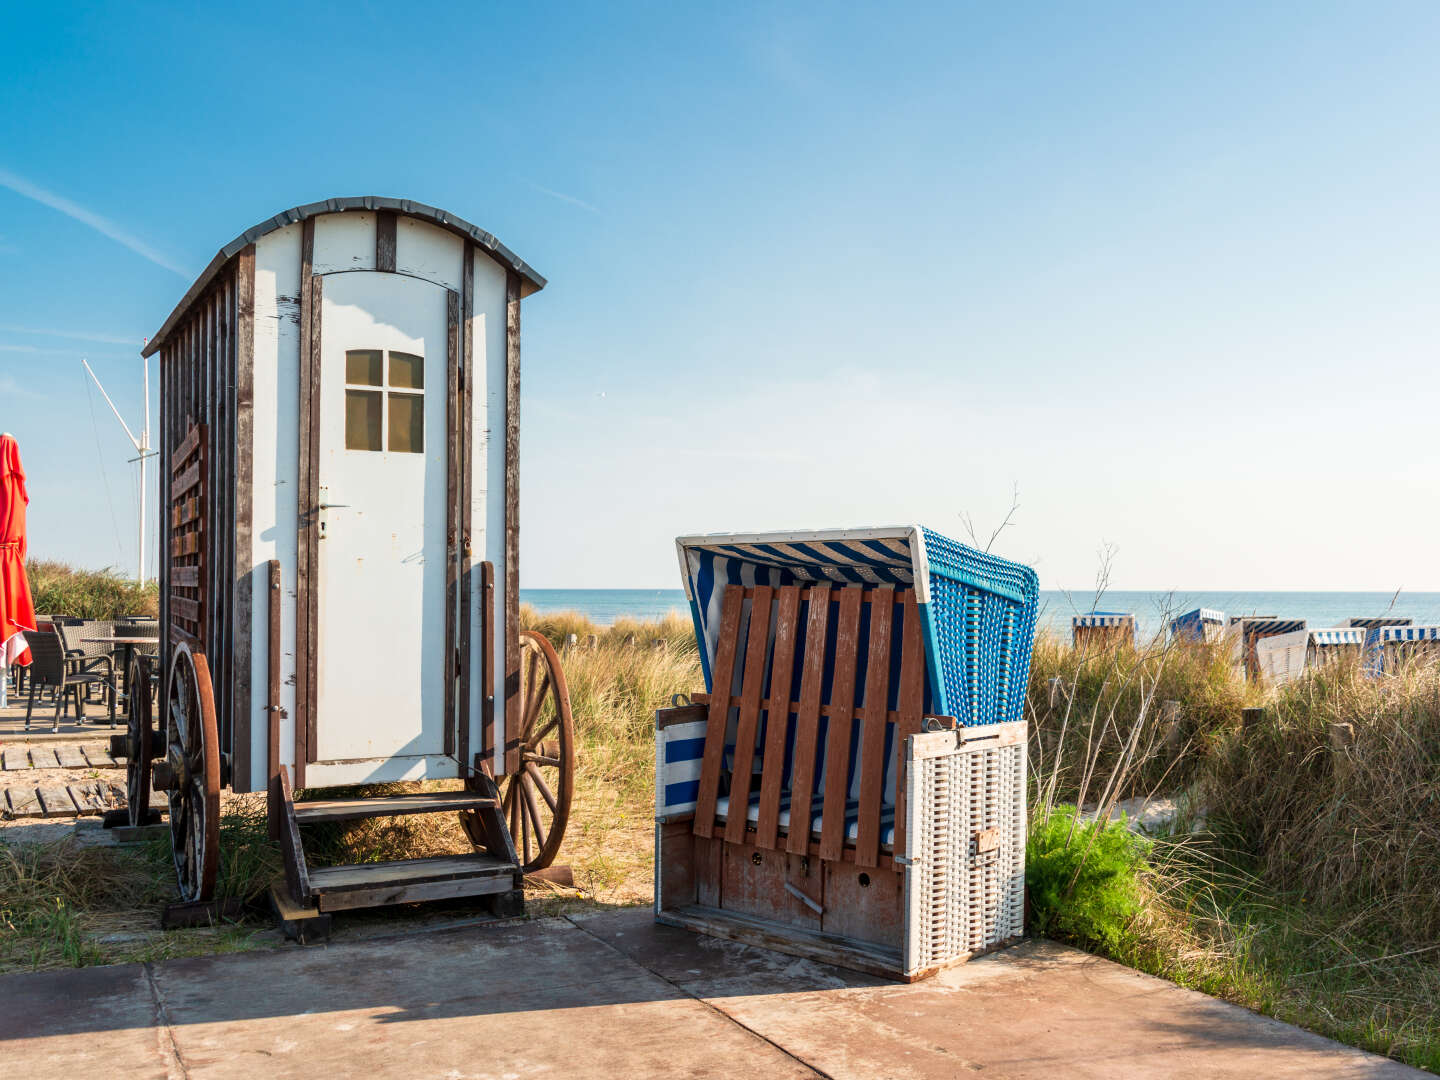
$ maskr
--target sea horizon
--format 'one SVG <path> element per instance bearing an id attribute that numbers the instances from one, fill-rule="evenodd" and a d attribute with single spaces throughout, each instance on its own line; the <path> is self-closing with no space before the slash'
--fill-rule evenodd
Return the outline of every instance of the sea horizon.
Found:
<path id="1" fill-rule="evenodd" d="M 1396 616 L 1409 618 L 1417 625 L 1440 624 L 1440 592 L 1413 592 L 1334 590 L 1109 590 L 1105 591 L 1094 606 L 1094 592 L 1041 590 L 1038 626 L 1057 632 L 1068 632 L 1072 615 L 1088 612 L 1095 606 L 1102 610 L 1135 614 L 1138 634 L 1143 639 L 1158 631 L 1169 617 L 1198 607 L 1216 608 L 1229 615 L 1253 614 L 1306 619 L 1310 627 L 1331 627 L 1350 617 Z M 619 618 L 658 619 L 673 611 L 689 617 L 689 609 L 683 589 L 520 589 L 520 600 L 543 614 L 575 610 L 601 625 L 611 625 Z"/>

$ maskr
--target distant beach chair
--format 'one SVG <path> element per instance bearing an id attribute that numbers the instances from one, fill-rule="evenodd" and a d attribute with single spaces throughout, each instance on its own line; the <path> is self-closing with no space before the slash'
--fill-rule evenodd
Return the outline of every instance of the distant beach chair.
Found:
<path id="1" fill-rule="evenodd" d="M 1256 648 L 1258 642 L 1270 637 L 1293 633 L 1307 629 L 1307 619 L 1280 618 L 1272 615 L 1259 616 L 1231 616 L 1226 631 L 1231 638 L 1232 659 L 1236 666 L 1241 667 L 1248 679 L 1259 679 L 1260 671 Z"/>
<path id="2" fill-rule="evenodd" d="M 1093 611 L 1072 617 L 1072 642 L 1075 648 L 1106 648 L 1118 645 L 1135 645 L 1135 617 L 1133 613 L 1125 613 Z"/>
<path id="3" fill-rule="evenodd" d="M 1345 620 L 1338 625 L 1342 627 L 1348 627 L 1359 628 L 1366 631 L 1383 627 L 1391 627 L 1410 626 L 1413 622 L 1412 618 L 1393 616 L 1384 616 L 1380 617 L 1353 617 Z"/>
<path id="4" fill-rule="evenodd" d="M 1357 627 L 1343 628 L 1305 629 L 1263 637 L 1255 645 L 1257 665 L 1262 676 L 1271 682 L 1282 683 L 1299 677 L 1307 670 L 1348 659 L 1357 659 L 1360 655 L 1364 644 L 1366 631 Z"/>
<path id="5" fill-rule="evenodd" d="M 1440 659 L 1440 626 L 1406 626 L 1380 626 L 1367 631 L 1364 646 L 1364 670 L 1371 676 L 1396 672 L 1406 663 Z"/>
<path id="6" fill-rule="evenodd" d="M 1201 607 L 1175 617 L 1169 622 L 1169 630 L 1172 638 L 1200 643 L 1218 641 L 1223 637 L 1226 617 L 1223 611 Z"/>

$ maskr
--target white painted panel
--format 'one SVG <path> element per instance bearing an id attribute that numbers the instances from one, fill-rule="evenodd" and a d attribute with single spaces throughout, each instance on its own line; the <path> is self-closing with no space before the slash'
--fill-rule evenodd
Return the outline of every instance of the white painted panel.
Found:
<path id="1" fill-rule="evenodd" d="M 397 274 L 361 272 L 332 275 L 325 279 L 321 332 L 321 385 L 318 479 L 321 510 L 319 550 L 316 750 L 320 761 L 413 757 L 443 753 L 445 727 L 443 674 L 445 633 L 447 292 L 431 283 Z M 346 449 L 346 350 L 377 349 L 386 351 L 382 450 Z M 424 453 L 391 451 L 387 424 L 394 403 L 402 397 L 389 384 L 391 350 L 424 356 Z M 307 783 L 317 782 L 307 768 Z"/>
<path id="2" fill-rule="evenodd" d="M 457 235 L 424 221 L 400 215 L 397 222 L 396 255 L 396 271 L 416 276 L 459 292 L 462 288 L 460 279 L 464 252 L 464 243 Z"/>
<path id="3" fill-rule="evenodd" d="M 441 754 L 418 757 L 399 756 L 355 761 L 310 763 L 306 768 L 306 787 L 320 787 L 433 779 L 453 779 L 456 775 L 456 764 L 453 758 Z"/>
<path id="4" fill-rule="evenodd" d="M 472 547 L 476 570 L 472 576 L 471 630 L 472 650 L 471 683 L 471 747 L 482 747 L 483 706 L 481 654 L 483 593 L 480 589 L 479 561 L 489 561 L 494 565 L 495 582 L 493 619 L 494 645 L 491 670 L 495 672 L 495 697 L 494 716 L 497 733 L 494 762 L 497 776 L 503 771 L 504 696 L 503 691 L 505 637 L 515 629 L 505 627 L 503 617 L 505 569 L 504 520 L 505 378 L 505 270 L 487 256 L 476 251 L 474 273 L 475 286 L 473 319 L 472 464 Z"/>
<path id="5" fill-rule="evenodd" d="M 312 265 L 314 274 L 324 274 L 354 270 L 375 270 L 376 214 L 369 211 L 347 211 L 345 212 L 320 215 L 315 218 L 315 232 Z"/>
<path id="6" fill-rule="evenodd" d="M 297 537 L 299 309 L 301 225 L 295 224 L 264 236 L 256 244 L 254 376 L 252 585 L 251 762 L 250 790 L 265 790 L 268 778 L 268 610 L 268 560 L 280 559 L 282 582 L 282 655 L 281 702 L 285 711 L 279 727 L 282 762 L 293 765 L 295 738 L 295 676 Z M 245 778 L 235 777 L 235 788 L 240 791 Z"/>

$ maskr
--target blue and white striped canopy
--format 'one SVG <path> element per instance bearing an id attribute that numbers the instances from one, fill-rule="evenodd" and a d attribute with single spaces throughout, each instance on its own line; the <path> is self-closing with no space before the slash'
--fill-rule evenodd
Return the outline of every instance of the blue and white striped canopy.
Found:
<path id="1" fill-rule="evenodd" d="M 1235 616 L 1230 619 L 1230 626 L 1238 626 L 1242 635 L 1248 636 L 1253 634 L 1272 635 L 1296 632 L 1307 628 L 1307 619 L 1281 618 L 1270 616 Z"/>
<path id="2" fill-rule="evenodd" d="M 1315 646 L 1363 645 L 1366 632 L 1363 628 L 1357 627 L 1345 628 L 1313 629 L 1309 631 L 1309 642 Z"/>
<path id="3" fill-rule="evenodd" d="M 1135 617 L 1133 613 L 1126 613 L 1093 611 L 1087 614 L 1077 615 L 1072 618 L 1072 627 L 1121 627 L 1134 624 Z"/>
<path id="4" fill-rule="evenodd" d="M 1431 641 L 1440 641 L 1440 626 L 1432 625 L 1422 626 L 1406 625 L 1402 626 L 1380 626 L 1369 629 L 1366 633 L 1364 645 L 1364 668 L 1371 675 L 1385 671 L 1387 646 L 1399 646 L 1404 644 Z"/>
<path id="5" fill-rule="evenodd" d="M 1410 626 L 1413 621 L 1410 617 L 1390 616 L 1382 616 L 1380 617 L 1352 617 L 1339 624 L 1342 626 L 1360 628 L 1364 630 L 1369 630 L 1381 627 L 1389 627 Z"/>

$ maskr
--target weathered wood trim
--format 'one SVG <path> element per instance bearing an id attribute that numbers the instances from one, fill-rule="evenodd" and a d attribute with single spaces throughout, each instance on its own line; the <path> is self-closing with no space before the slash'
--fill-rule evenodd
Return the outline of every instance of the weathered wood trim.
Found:
<path id="1" fill-rule="evenodd" d="M 507 774 L 519 771 L 521 727 L 520 702 L 519 593 L 519 451 L 521 355 L 520 348 L 521 316 L 521 275 L 512 268 L 506 275 L 506 368 L 504 493 L 505 505 L 505 524 L 504 611 L 501 630 L 504 635 L 505 662 L 505 696 L 504 719 L 506 736 L 505 769 Z"/>
<path id="2" fill-rule="evenodd" d="M 317 279 L 312 273 L 314 245 L 314 218 L 307 218 L 302 227 L 300 279 L 299 404 L 297 511 L 297 568 L 295 766 L 294 786 L 301 789 L 305 782 L 305 764 L 310 758 L 310 730 L 312 726 L 311 691 L 315 674 L 315 627 L 317 611 L 314 593 L 314 565 L 317 521 L 315 509 L 318 499 L 314 483 L 313 458 L 318 456 L 318 414 L 318 370 L 315 326 L 319 323 Z"/>
<path id="3" fill-rule="evenodd" d="M 379 209 L 376 213 L 376 234 L 375 265 L 376 271 L 395 272 L 397 263 L 397 225 L 398 217 L 395 211 Z"/>
<path id="4" fill-rule="evenodd" d="M 481 676 L 481 757 L 488 768 L 493 759 L 496 746 L 495 717 L 495 674 L 494 641 L 495 604 L 493 563 L 487 560 L 481 563 L 481 653 L 482 657 Z"/>
<path id="5" fill-rule="evenodd" d="M 158 524 L 158 566 L 160 643 L 157 647 L 161 694 L 167 694 L 167 677 L 169 662 L 168 634 L 166 630 L 170 625 L 168 593 L 171 586 L 170 525 L 169 515 L 161 513 Z M 159 402 L 158 418 L 159 444 L 158 473 L 162 485 L 171 474 L 171 456 L 174 404 L 173 345 L 160 350 L 158 362 Z"/>
<path id="6" fill-rule="evenodd" d="M 232 788 L 240 792 L 252 790 L 252 630 L 256 581 L 253 571 L 253 408 L 255 248 L 252 243 L 237 256 L 235 273 L 233 350 L 234 487 L 233 510 L 235 517 L 232 588 L 234 599 L 231 655 L 232 699 Z"/>
<path id="7" fill-rule="evenodd" d="M 267 762 L 268 823 L 270 839 L 278 841 L 284 826 L 284 808 L 280 802 L 279 774 L 283 768 L 281 757 L 282 666 L 283 660 L 282 630 L 283 600 L 281 562 L 277 558 L 268 561 L 267 586 L 268 649 L 267 654 Z"/>
<path id="8" fill-rule="evenodd" d="M 461 309 L 460 402 L 459 504 L 460 520 L 460 593 L 458 661 L 459 669 L 457 712 L 457 759 L 461 766 L 461 776 L 468 776 L 473 767 L 470 755 L 471 737 L 471 676 L 474 656 L 471 630 L 474 580 L 472 535 L 473 517 L 473 381 L 474 348 L 473 333 L 474 298 L 474 244 L 466 243 L 463 250 Z"/>
<path id="9" fill-rule="evenodd" d="M 456 753 L 457 717 L 455 707 L 458 669 L 456 616 L 458 609 L 459 560 L 457 526 L 458 509 L 459 437 L 460 294 L 447 289 L 447 343 L 446 360 L 447 382 L 446 412 L 446 544 L 444 656 L 444 753 L 453 757 Z"/>

